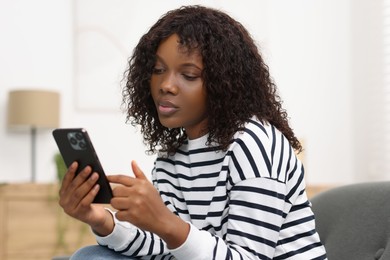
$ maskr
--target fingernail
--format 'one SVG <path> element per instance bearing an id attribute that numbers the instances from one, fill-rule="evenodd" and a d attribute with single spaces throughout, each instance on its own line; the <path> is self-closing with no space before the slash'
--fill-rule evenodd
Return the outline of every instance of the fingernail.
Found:
<path id="1" fill-rule="evenodd" d="M 97 185 L 94 185 L 93 189 L 94 191 L 98 191 L 100 187 L 99 184 L 95 184 Z"/>
<path id="2" fill-rule="evenodd" d="M 96 180 L 98 179 L 99 175 L 95 172 L 91 175 L 91 179 L 95 181 Z"/>

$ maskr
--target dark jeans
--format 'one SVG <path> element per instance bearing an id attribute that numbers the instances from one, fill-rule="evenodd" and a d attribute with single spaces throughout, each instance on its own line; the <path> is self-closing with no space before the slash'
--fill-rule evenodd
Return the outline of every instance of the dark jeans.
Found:
<path id="1" fill-rule="evenodd" d="M 114 251 L 102 246 L 96 245 L 92 245 L 94 246 L 87 246 L 82 248 L 78 250 L 71 256 L 70 260 L 84 260 L 88 259 L 99 260 L 125 260 L 134 259 L 114 252 Z"/>

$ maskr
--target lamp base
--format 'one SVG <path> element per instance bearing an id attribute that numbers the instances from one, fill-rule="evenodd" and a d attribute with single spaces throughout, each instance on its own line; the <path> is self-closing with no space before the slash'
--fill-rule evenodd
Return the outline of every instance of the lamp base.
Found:
<path id="1" fill-rule="evenodd" d="M 33 126 L 32 128 L 31 126 L 31 182 L 34 183 L 36 182 L 36 138 L 37 128 Z"/>

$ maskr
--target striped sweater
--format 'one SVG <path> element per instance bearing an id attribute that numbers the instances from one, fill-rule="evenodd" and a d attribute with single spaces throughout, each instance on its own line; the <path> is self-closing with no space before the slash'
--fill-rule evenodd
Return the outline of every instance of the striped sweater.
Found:
<path id="1" fill-rule="evenodd" d="M 214 146 L 206 146 L 207 136 L 192 140 L 183 145 L 176 154 L 170 157 L 158 156 L 151 179 L 169 209 L 190 224 L 190 232 L 185 243 L 178 248 L 169 250 L 161 239 L 154 234 L 140 230 L 128 223 L 115 220 L 114 232 L 106 237 L 97 237 L 98 243 L 126 255 L 144 257 L 141 259 L 183 259 L 187 260 L 208 259 L 297 259 L 301 260 L 316 259 L 326 259 L 325 250 L 315 229 L 315 222 L 305 190 L 303 167 L 286 138 L 272 125 L 261 123 L 253 118 L 247 123 L 244 131 L 236 133 L 233 141 L 226 152 L 217 150 Z"/>

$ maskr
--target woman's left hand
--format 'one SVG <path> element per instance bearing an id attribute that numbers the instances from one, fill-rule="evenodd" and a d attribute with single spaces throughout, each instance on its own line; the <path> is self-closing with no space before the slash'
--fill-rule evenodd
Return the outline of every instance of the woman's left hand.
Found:
<path id="1" fill-rule="evenodd" d="M 185 240 L 189 231 L 189 225 L 175 215 L 166 207 L 157 190 L 153 185 L 146 177 L 136 163 L 132 160 L 132 169 L 136 178 L 120 175 L 112 175 L 107 177 L 111 183 L 122 184 L 114 188 L 113 193 L 113 198 L 110 203 L 117 211 L 116 216 L 118 220 L 129 222 L 141 229 L 155 233 L 165 240 L 169 248 L 174 248 L 182 244 Z"/>

